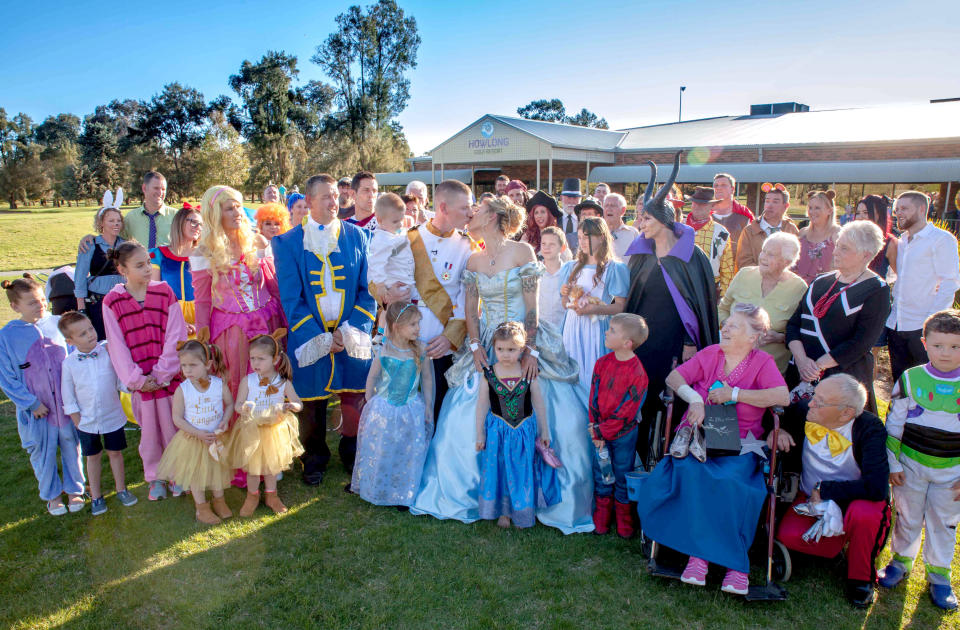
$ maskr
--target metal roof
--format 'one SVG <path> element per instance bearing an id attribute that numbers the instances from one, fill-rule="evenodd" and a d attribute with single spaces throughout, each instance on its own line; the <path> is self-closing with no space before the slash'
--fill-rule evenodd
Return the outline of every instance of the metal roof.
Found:
<path id="1" fill-rule="evenodd" d="M 791 145 L 960 138 L 960 102 L 867 108 L 802 112 L 768 116 L 728 116 L 625 129 L 626 135 L 617 147 L 618 151 L 644 151 L 694 147 Z"/>
<path id="2" fill-rule="evenodd" d="M 804 162 L 718 163 L 709 163 L 701 165 L 682 164 L 677 178 L 677 183 L 710 183 L 717 172 L 731 173 L 739 182 L 750 183 L 770 182 L 811 184 L 816 183 L 926 183 L 960 180 L 960 159 L 932 159 L 927 160 Z M 590 182 L 622 183 L 647 182 L 650 176 L 649 166 L 644 165 L 629 166 L 603 166 L 592 168 L 589 177 Z M 658 164 L 658 182 L 664 182 L 670 174 L 670 165 Z"/>
<path id="3" fill-rule="evenodd" d="M 537 137 L 552 145 L 557 147 L 587 150 L 601 150 L 612 151 L 626 134 L 622 131 L 613 131 L 572 125 L 491 114 L 489 117 Z"/>
<path id="4" fill-rule="evenodd" d="M 431 171 L 424 170 L 387 173 L 375 173 L 378 185 L 389 186 L 405 186 L 416 179 L 430 185 L 435 185 L 446 179 L 454 179 L 467 184 L 472 184 L 473 169 L 445 169 L 441 174 L 441 169 L 437 168 L 433 172 L 435 181 L 431 182 Z"/>

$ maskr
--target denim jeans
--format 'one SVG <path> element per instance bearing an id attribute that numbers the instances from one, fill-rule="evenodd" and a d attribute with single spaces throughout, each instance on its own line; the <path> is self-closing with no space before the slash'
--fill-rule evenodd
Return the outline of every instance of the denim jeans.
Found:
<path id="1" fill-rule="evenodd" d="M 604 484 L 600 470 L 597 449 L 593 453 L 593 470 L 595 494 L 602 497 L 607 497 L 613 494 L 616 501 L 622 503 L 628 503 L 628 495 L 625 475 L 633 469 L 638 431 L 638 427 L 634 428 L 615 440 L 606 442 L 616 482 L 612 484 Z"/>

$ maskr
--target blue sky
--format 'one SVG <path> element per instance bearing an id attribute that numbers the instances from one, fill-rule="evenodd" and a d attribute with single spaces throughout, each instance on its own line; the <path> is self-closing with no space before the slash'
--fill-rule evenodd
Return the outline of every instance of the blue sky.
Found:
<path id="1" fill-rule="evenodd" d="M 960 96 L 960 40 L 956 33 L 956 0 L 849 2 L 698 2 L 569 2 L 558 0 L 433 2 L 400 0 L 400 5 L 417 19 L 422 40 L 408 108 L 400 118 L 414 152 L 423 153 L 485 113 L 515 115 L 516 108 L 538 98 L 561 98 L 570 113 L 584 106 L 606 118 L 613 128 L 675 121 L 679 86 L 684 85 L 683 119 L 749 112 L 749 104 L 796 100 L 817 109 L 872 106 Z M 25 111 L 36 121 L 63 111 L 82 116 L 114 98 L 148 99 L 169 82 L 177 81 L 201 90 L 208 99 L 231 92 L 226 80 L 245 59 L 258 60 L 268 49 L 282 50 L 298 56 L 301 81 L 324 78 L 309 58 L 335 26 L 334 20 L 351 2 L 170 1 L 162 3 L 28 1 L 4 8 L 4 35 L 0 40 L 0 105 L 10 114 Z"/>

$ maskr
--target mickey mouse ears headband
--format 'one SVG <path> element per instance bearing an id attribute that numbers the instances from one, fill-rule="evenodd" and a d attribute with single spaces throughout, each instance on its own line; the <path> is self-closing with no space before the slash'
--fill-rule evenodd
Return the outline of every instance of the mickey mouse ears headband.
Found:
<path id="1" fill-rule="evenodd" d="M 761 185 L 761 190 L 765 193 L 771 192 L 773 190 L 786 191 L 786 187 L 781 183 L 777 183 L 775 184 L 767 182 Z"/>

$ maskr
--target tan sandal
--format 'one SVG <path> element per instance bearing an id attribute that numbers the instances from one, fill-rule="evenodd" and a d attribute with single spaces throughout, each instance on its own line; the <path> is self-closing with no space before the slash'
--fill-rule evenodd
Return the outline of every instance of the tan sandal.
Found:
<path id="1" fill-rule="evenodd" d="M 210 525 L 220 524 L 222 521 L 211 509 L 210 503 L 206 502 L 196 504 L 196 518 L 199 522 Z"/>
<path id="2" fill-rule="evenodd" d="M 248 490 L 246 497 L 239 511 L 239 515 L 242 517 L 249 517 L 253 515 L 259 503 L 260 497 L 260 492 L 253 492 Z"/>
<path id="3" fill-rule="evenodd" d="M 220 497 L 214 497 L 212 501 L 212 508 L 215 514 L 222 519 L 227 519 L 234 515 L 226 503 L 224 497 Z"/>
<path id="4" fill-rule="evenodd" d="M 281 514 L 286 512 L 287 508 L 279 498 L 276 491 L 265 491 L 264 504 L 277 514 Z"/>

